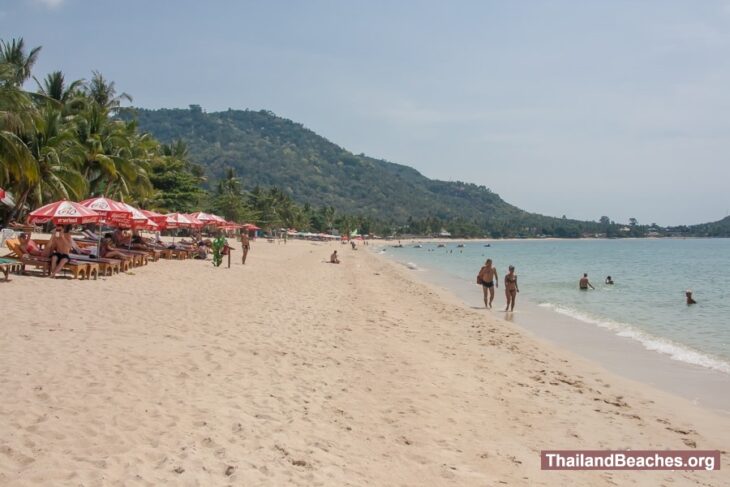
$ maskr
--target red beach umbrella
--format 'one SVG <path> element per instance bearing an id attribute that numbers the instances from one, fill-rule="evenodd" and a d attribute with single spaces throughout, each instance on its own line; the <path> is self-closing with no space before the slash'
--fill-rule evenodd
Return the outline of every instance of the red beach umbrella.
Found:
<path id="1" fill-rule="evenodd" d="M 140 210 L 143 215 L 153 222 L 158 225 L 164 225 L 167 220 L 168 216 L 153 211 L 145 210 Z"/>
<path id="2" fill-rule="evenodd" d="M 230 223 L 223 218 L 217 215 L 213 214 L 209 215 L 213 218 L 217 225 L 227 225 Z"/>
<path id="3" fill-rule="evenodd" d="M 78 203 L 65 200 L 60 200 L 37 209 L 29 214 L 28 219 L 28 223 L 44 223 L 51 221 L 55 224 L 59 225 L 72 224 L 83 224 L 99 222 L 102 217 L 100 214 Z"/>
<path id="4" fill-rule="evenodd" d="M 187 215 L 193 219 L 199 221 L 204 225 L 215 225 L 220 222 L 212 215 L 207 213 L 201 212 L 197 212 Z"/>
<path id="5" fill-rule="evenodd" d="M 145 228 L 150 221 L 146 216 L 142 214 L 140 210 L 126 203 L 121 203 L 119 204 L 129 212 L 130 216 L 126 221 L 120 222 L 119 221 L 118 226 L 125 228 L 130 228 L 134 229 Z"/>
<path id="6" fill-rule="evenodd" d="M 167 216 L 166 224 L 168 228 L 181 227 L 191 227 L 195 224 L 184 214 L 180 213 L 170 213 L 164 216 Z M 169 225 L 175 225 L 173 226 Z"/>
<path id="7" fill-rule="evenodd" d="M 184 214 L 184 216 L 186 216 L 190 222 L 191 226 L 194 228 L 200 228 L 204 226 L 205 224 L 204 222 L 198 219 L 192 214 Z"/>
<path id="8" fill-rule="evenodd" d="M 112 224 L 128 221 L 131 218 L 132 212 L 125 207 L 123 203 L 103 197 L 97 197 L 81 201 L 79 204 L 88 208 L 102 215 L 105 222 Z"/>

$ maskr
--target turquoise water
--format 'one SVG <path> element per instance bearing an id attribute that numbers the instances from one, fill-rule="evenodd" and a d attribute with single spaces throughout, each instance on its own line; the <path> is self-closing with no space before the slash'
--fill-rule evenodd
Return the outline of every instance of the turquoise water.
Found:
<path id="1" fill-rule="evenodd" d="M 492 258 L 500 275 L 500 285 L 495 298 L 495 308 L 504 307 L 503 278 L 509 265 L 515 265 L 520 289 L 519 300 L 528 300 L 550 311 L 571 316 L 591 326 L 607 328 L 619 335 L 642 343 L 645 348 L 670 355 L 674 359 L 717 370 L 730 374 L 730 239 L 645 239 L 639 240 L 551 240 L 497 241 L 486 247 L 484 243 L 466 242 L 462 248 L 451 242 L 444 248 L 424 243 L 422 248 L 385 246 L 386 254 L 399 260 L 472 282 L 486 258 Z M 586 271 L 596 291 L 578 291 L 578 279 Z M 685 291 L 691 289 L 698 304 L 686 306 Z M 603 283 L 609 274 L 616 283 L 611 286 Z M 475 293 L 482 292 L 474 285 Z"/>

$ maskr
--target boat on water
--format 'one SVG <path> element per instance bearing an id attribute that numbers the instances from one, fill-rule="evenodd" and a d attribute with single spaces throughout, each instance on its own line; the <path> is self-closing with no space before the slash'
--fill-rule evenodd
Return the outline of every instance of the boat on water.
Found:
<path id="1" fill-rule="evenodd" d="M 463 244 L 459 244 L 458 243 L 457 248 L 463 248 L 466 246 Z"/>
<path id="2" fill-rule="evenodd" d="M 414 248 L 420 248 L 424 247 L 420 244 L 416 244 L 418 245 L 414 245 Z"/>
<path id="3" fill-rule="evenodd" d="M 438 248 L 442 248 L 446 246 L 443 244 L 438 244 L 437 246 Z"/>

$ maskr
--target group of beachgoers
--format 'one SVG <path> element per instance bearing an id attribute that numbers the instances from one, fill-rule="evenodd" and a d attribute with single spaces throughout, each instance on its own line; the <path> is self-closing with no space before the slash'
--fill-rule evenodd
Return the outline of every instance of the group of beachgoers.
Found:
<path id="1" fill-rule="evenodd" d="M 477 276 L 477 283 L 482 286 L 484 302 L 487 309 L 491 309 L 495 294 L 495 290 L 498 286 L 498 276 L 496 268 L 493 265 L 492 259 L 487 259 L 485 263 L 481 268 Z M 507 274 L 504 277 L 504 283 L 506 299 L 506 306 L 505 311 L 514 311 L 516 296 L 519 291 L 514 265 L 509 265 Z M 584 291 L 595 288 L 590 282 L 587 273 L 584 273 L 578 284 L 579 290 Z M 687 306 L 698 303 L 694 300 L 692 290 L 687 290 L 685 294 Z M 603 282 L 607 285 L 614 285 L 613 279 L 609 274 Z"/>
<path id="2" fill-rule="evenodd" d="M 482 286 L 484 297 L 484 302 L 487 309 L 491 309 L 499 279 L 496 268 L 493 265 L 492 259 L 487 259 L 484 266 L 480 270 L 477 276 L 477 283 Z M 504 277 L 504 284 L 506 299 L 506 306 L 505 311 L 514 311 L 516 296 L 519 291 L 514 265 L 510 265 L 507 272 Z"/>
<path id="3" fill-rule="evenodd" d="M 187 251 L 197 259 L 205 260 L 214 249 L 214 242 L 198 233 L 191 235 L 190 240 L 183 239 L 175 243 L 163 242 L 158 235 L 153 238 L 142 237 L 137 230 L 127 230 L 119 228 L 100 236 L 88 229 L 84 229 L 78 240 L 72 237 L 73 225 L 56 225 L 49 240 L 40 244 L 33 240 L 28 232 L 21 232 L 18 239 L 20 260 L 31 258 L 49 259 L 49 278 L 55 278 L 70 262 L 79 260 L 88 261 L 111 259 L 125 261 L 132 260 L 135 253 L 174 249 Z M 249 236 L 244 232 L 241 237 L 243 249 L 241 263 L 245 265 L 250 246 Z"/>

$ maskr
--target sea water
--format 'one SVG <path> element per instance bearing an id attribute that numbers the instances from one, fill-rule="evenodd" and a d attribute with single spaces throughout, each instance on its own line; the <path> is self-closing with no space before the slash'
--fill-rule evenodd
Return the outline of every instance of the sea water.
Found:
<path id="1" fill-rule="evenodd" d="M 397 248 L 391 245 L 382 246 L 386 254 L 414 268 L 420 266 L 464 282 L 475 283 L 477 273 L 487 258 L 491 258 L 498 272 L 500 286 L 495 295 L 495 309 L 504 308 L 503 278 L 509 265 L 515 265 L 520 291 L 516 309 L 525 299 L 548 312 L 562 314 L 581 321 L 586 326 L 599 327 L 626 339 L 636 341 L 648 350 L 668 355 L 673 359 L 730 375 L 730 239 L 622 239 L 618 240 L 528 240 L 481 242 L 447 243 L 443 248 L 434 243 L 425 243 L 419 248 L 412 244 Z M 586 272 L 595 290 L 579 291 L 577 282 Z M 687 306 L 685 293 L 689 288 L 698 304 Z M 611 275 L 614 285 L 604 284 L 605 278 Z M 482 293 L 474 284 L 474 293 Z"/>

